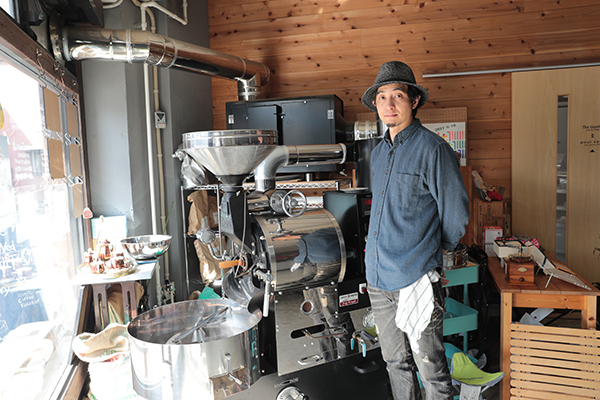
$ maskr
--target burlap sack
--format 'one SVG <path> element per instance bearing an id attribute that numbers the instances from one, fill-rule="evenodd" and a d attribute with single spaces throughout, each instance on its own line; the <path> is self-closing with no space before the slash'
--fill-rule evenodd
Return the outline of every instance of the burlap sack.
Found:
<path id="1" fill-rule="evenodd" d="M 214 281 L 216 279 L 221 279 L 221 273 L 218 261 L 213 258 L 207 245 L 202 244 L 200 241 L 196 240 L 195 239 L 194 244 L 199 261 L 200 274 L 204 283 L 207 285 Z"/>
<path id="2" fill-rule="evenodd" d="M 113 323 L 108 325 L 105 329 L 97 334 L 85 333 L 79 335 L 73 340 L 72 348 L 76 356 L 82 360 L 89 363 L 88 370 L 90 377 L 90 390 L 87 396 L 92 400 L 118 400 L 141 399 L 133 389 L 132 382 L 131 364 L 129 354 L 129 342 L 126 325 Z"/>
<path id="3" fill-rule="evenodd" d="M 207 191 L 201 190 L 194 192 L 187 197 L 188 201 L 192 203 L 190 209 L 188 220 L 188 234 L 196 234 L 202 228 L 216 228 L 218 219 L 218 210 L 215 196 L 209 196 Z M 207 285 L 211 283 L 216 279 L 220 278 L 220 271 L 217 260 L 212 257 L 208 247 L 197 240 L 193 242 L 199 261 L 200 274 L 204 283 Z"/>
<path id="4" fill-rule="evenodd" d="M 217 226 L 218 216 L 218 211 L 216 197 L 214 196 L 209 196 L 208 191 L 200 190 L 192 193 L 186 198 L 191 203 L 188 219 L 188 234 L 195 234 L 202 228 L 214 228 Z"/>
<path id="5" fill-rule="evenodd" d="M 144 398 L 138 395 L 133 388 L 133 381 L 130 355 L 119 355 L 109 361 L 92 363 L 89 364 L 88 371 L 90 376 L 89 391 L 87 395 L 90 400 L 133 400 L 135 399 L 144 400 Z"/>
<path id="6" fill-rule="evenodd" d="M 104 330 L 97 334 L 89 333 L 83 333 L 77 336 L 73 341 L 72 348 L 76 356 L 82 360 L 89 363 L 94 362 L 99 362 L 108 360 L 118 354 L 128 354 L 129 348 L 127 329 L 125 325 L 117 324 L 110 324 Z"/>

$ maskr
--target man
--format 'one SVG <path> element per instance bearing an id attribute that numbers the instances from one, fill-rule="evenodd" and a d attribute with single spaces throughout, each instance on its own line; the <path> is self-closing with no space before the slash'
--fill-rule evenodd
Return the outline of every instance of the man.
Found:
<path id="1" fill-rule="evenodd" d="M 457 155 L 445 140 L 422 126 L 416 116 L 417 110 L 429 99 L 426 89 L 418 85 L 409 66 L 399 61 L 391 61 L 382 65 L 373 85 L 362 95 L 362 102 L 369 109 L 378 113 L 379 117 L 388 127 L 384 138 L 374 149 L 371 156 L 373 198 L 366 252 L 366 268 L 368 288 L 379 336 L 383 358 L 386 362 L 394 399 L 422 399 L 416 373 L 418 369 L 428 399 L 451 399 L 453 391 L 443 345 L 443 315 L 445 304 L 441 280 L 443 251 L 453 251 L 464 234 L 469 216 L 468 198 L 462 179 Z"/>

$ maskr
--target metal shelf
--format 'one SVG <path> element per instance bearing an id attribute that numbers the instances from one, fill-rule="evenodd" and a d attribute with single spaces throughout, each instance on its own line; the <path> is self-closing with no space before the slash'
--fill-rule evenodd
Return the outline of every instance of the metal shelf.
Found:
<path id="1" fill-rule="evenodd" d="M 291 182 L 286 182 L 276 183 L 276 189 L 325 189 L 329 188 L 334 189 L 338 187 L 342 187 L 350 184 L 351 180 L 350 179 L 343 181 L 334 181 L 330 180 L 326 181 L 313 181 Z M 223 185 L 212 184 L 204 185 L 185 188 L 185 190 L 217 190 L 218 187 Z M 251 191 L 255 188 L 255 183 L 245 183 L 243 185 L 244 189 Z"/>
<path id="2" fill-rule="evenodd" d="M 468 261 L 467 266 L 450 270 L 445 270 L 446 279 L 449 281 L 444 287 L 463 286 L 463 304 L 451 298 L 446 298 L 446 312 L 444 315 L 444 336 L 460 333 L 463 333 L 463 351 L 466 353 L 468 349 L 468 337 L 467 332 L 477 329 L 478 319 L 478 311 L 468 306 L 468 285 L 479 281 L 479 265 Z"/>

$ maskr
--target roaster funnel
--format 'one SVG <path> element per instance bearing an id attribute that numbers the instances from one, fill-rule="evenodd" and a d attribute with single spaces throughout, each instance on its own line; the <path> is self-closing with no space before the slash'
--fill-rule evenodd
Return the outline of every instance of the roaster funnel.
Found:
<path id="1" fill-rule="evenodd" d="M 271 130 L 225 130 L 221 131 L 200 131 L 183 134 L 183 150 L 199 163 L 210 171 L 226 186 L 239 186 L 270 153 L 277 147 L 277 131 Z"/>

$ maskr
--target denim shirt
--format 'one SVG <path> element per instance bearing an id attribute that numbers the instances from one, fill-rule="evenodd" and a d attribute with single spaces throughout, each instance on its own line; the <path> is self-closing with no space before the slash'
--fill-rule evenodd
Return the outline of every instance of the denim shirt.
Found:
<path id="1" fill-rule="evenodd" d="M 396 135 L 392 144 L 388 129 L 384 139 L 374 149 L 371 156 L 372 184 L 372 202 L 365 258 L 367 281 L 373 287 L 388 291 L 395 291 L 410 285 L 434 268 L 442 266 L 442 249 L 453 251 L 464 234 L 469 217 L 469 203 L 456 153 L 444 139 L 422 126 L 419 120 L 415 119 L 412 124 Z"/>

